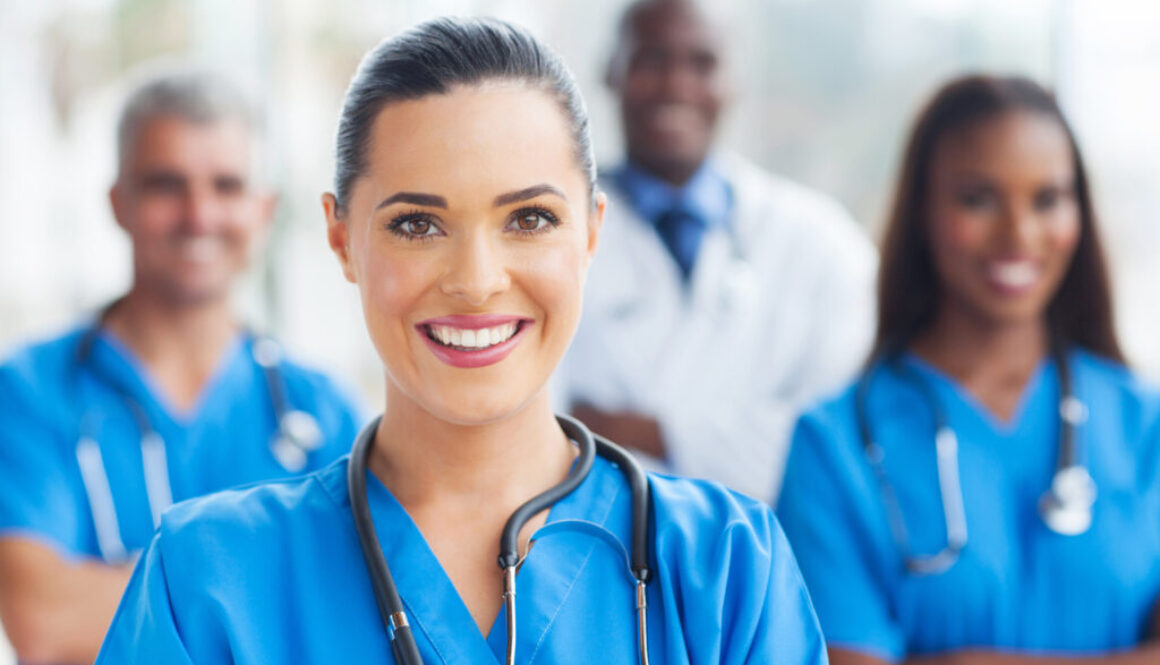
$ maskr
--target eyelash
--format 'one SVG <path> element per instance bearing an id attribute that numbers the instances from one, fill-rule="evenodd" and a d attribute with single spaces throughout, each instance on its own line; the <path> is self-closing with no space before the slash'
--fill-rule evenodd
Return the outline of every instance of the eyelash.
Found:
<path id="1" fill-rule="evenodd" d="M 438 231 L 439 229 L 433 217 L 427 213 L 417 210 L 402 213 L 393 218 L 388 225 L 388 229 L 395 235 L 407 240 L 425 242 L 430 241 L 434 236 L 440 234 L 416 234 L 405 231 L 404 226 L 412 222 L 425 222 Z"/>
<path id="2" fill-rule="evenodd" d="M 402 213 L 391 219 L 388 225 L 388 230 L 399 237 L 411 241 L 427 242 L 442 233 L 432 216 L 420 210 L 415 210 Z M 542 206 L 528 206 L 514 211 L 510 216 L 506 227 L 513 232 L 522 236 L 534 236 L 559 226 L 560 222 L 559 217 Z M 518 220 L 529 215 L 537 215 L 548 224 L 535 229 L 519 229 Z M 417 234 L 409 232 L 405 229 L 406 225 L 413 222 L 425 222 L 438 232 L 427 234 Z"/>
<path id="3" fill-rule="evenodd" d="M 559 226 L 560 222 L 559 218 L 553 213 L 545 208 L 538 206 L 528 206 L 517 210 L 511 215 L 509 225 L 515 233 L 526 236 L 531 236 L 546 232 L 552 228 Z M 547 225 L 533 230 L 519 229 L 518 222 L 521 218 L 530 215 L 537 215 L 545 221 Z"/>

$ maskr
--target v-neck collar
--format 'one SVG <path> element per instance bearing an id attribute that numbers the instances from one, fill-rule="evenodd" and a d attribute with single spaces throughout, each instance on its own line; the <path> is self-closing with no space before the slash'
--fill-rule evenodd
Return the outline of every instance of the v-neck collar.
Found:
<path id="1" fill-rule="evenodd" d="M 109 375 L 107 379 L 119 382 L 117 388 L 128 391 L 129 395 L 139 400 L 143 408 L 149 413 L 161 416 L 171 424 L 184 428 L 197 421 L 212 406 L 216 396 L 220 395 L 222 386 L 230 383 L 230 378 L 240 367 L 239 357 L 247 348 L 247 335 L 239 332 L 220 357 L 216 368 L 189 409 L 183 410 L 176 407 L 159 387 L 146 367 L 131 349 L 105 329 L 101 329 L 96 336 L 90 362 L 99 363 Z"/>
<path id="2" fill-rule="evenodd" d="M 506 611 L 501 609 L 486 638 L 480 633 L 474 620 L 442 566 L 414 522 L 387 488 L 373 474 L 368 473 L 367 485 L 368 501 L 383 552 L 415 632 L 423 635 L 442 663 L 502 663 L 507 643 Z M 600 541 L 590 537 L 582 540 L 546 537 L 536 541 L 517 574 L 517 652 L 520 662 L 532 662 L 554 619 Z M 621 487 L 618 473 L 598 458 L 590 474 L 576 490 L 551 508 L 545 526 L 564 520 L 582 520 L 603 525 L 608 522 Z"/>
<path id="3" fill-rule="evenodd" d="M 1040 360 L 1023 389 L 1010 419 L 1005 421 L 1001 419 L 951 376 L 912 352 L 907 352 L 899 360 L 905 365 L 904 372 L 908 369 L 918 373 L 921 380 L 928 381 L 935 390 L 937 398 L 950 408 L 949 412 L 966 411 L 997 435 L 1008 437 L 1018 434 L 1025 426 L 1031 406 L 1046 387 L 1047 375 L 1054 371 L 1055 363 L 1049 355 Z"/>

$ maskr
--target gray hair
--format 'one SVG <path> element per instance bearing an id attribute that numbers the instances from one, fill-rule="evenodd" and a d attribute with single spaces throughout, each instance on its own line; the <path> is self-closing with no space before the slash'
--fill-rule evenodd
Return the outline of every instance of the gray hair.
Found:
<path id="1" fill-rule="evenodd" d="M 130 94 L 121 113 L 118 124 L 117 143 L 119 169 L 123 167 L 143 127 L 150 121 L 160 116 L 173 116 L 198 124 L 210 124 L 225 120 L 238 120 L 251 132 L 258 128 L 258 119 L 249 98 L 235 85 L 225 77 L 208 71 L 194 70 L 177 70 L 153 75 L 135 88 Z"/>

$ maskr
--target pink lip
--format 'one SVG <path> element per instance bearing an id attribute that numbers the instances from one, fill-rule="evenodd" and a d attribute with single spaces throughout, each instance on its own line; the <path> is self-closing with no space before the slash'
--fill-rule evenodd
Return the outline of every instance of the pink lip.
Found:
<path id="1" fill-rule="evenodd" d="M 433 354 L 442 361 L 449 365 L 460 368 L 478 368 L 498 363 L 507 357 L 522 340 L 526 332 L 535 324 L 532 319 L 508 315 L 451 315 L 425 320 L 415 325 L 416 330 Z M 428 334 L 428 327 L 438 325 L 470 330 L 489 328 L 513 322 L 519 324 L 515 334 L 503 343 L 479 350 L 467 350 L 445 346 L 431 339 Z"/>

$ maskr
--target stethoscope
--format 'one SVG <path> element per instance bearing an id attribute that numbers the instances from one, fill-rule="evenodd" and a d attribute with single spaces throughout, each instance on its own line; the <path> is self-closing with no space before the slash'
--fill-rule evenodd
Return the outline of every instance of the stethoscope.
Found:
<path id="1" fill-rule="evenodd" d="M 286 382 L 280 368 L 283 357 L 282 347 L 271 338 L 247 332 L 254 361 L 263 372 L 276 417 L 277 429 L 270 443 L 271 453 L 283 468 L 292 473 L 303 471 L 311 453 L 323 444 L 322 430 L 312 414 L 293 408 L 288 399 Z M 141 435 L 140 445 L 146 493 L 154 527 L 159 526 L 161 515 L 173 502 L 164 441 L 151 423 L 144 407 L 121 382 L 108 375 L 92 358 L 93 348 L 100 334 L 101 323 L 112 305 L 103 310 L 79 341 L 74 361 L 78 369 L 87 368 L 97 379 L 116 392 L 130 412 Z M 121 535 L 111 488 L 99 445 L 93 432 L 92 414 L 86 413 L 81 419 L 76 456 L 94 522 L 99 550 L 103 559 L 109 563 L 123 562 L 131 559 Z"/>
<path id="2" fill-rule="evenodd" d="M 958 463 L 958 441 L 932 388 L 927 382 L 896 361 L 895 368 L 918 388 L 934 417 L 936 461 L 939 489 L 946 529 L 946 546 L 934 555 L 918 556 L 910 552 L 909 537 L 897 497 L 885 471 L 883 449 L 874 439 L 869 422 L 867 404 L 871 371 L 865 372 L 857 385 L 855 399 L 857 425 L 865 453 L 878 483 L 895 543 L 903 554 L 904 565 L 909 573 L 917 575 L 937 574 L 950 569 L 967 543 L 967 527 Z M 1096 498 L 1096 484 L 1082 459 L 1076 429 L 1087 419 L 1087 407 L 1073 393 L 1070 368 L 1061 349 L 1052 352 L 1060 386 L 1059 416 L 1060 434 L 1057 464 L 1051 484 L 1039 499 L 1038 512 L 1047 527 L 1059 535 L 1074 536 L 1084 533 L 1091 527 L 1093 506 Z"/>
<path id="3" fill-rule="evenodd" d="M 580 422 L 565 416 L 556 416 L 560 426 L 569 438 L 578 444 L 579 455 L 565 480 L 523 504 L 508 519 L 501 535 L 498 562 L 503 574 L 503 598 L 505 607 L 507 633 L 506 664 L 514 665 L 516 637 L 516 571 L 522 561 L 518 554 L 518 533 L 530 518 L 566 497 L 584 481 L 598 455 L 618 466 L 630 485 L 632 495 L 633 523 L 630 567 L 635 583 L 640 664 L 648 665 L 646 586 L 651 576 L 649 534 L 650 493 L 646 476 L 642 468 L 626 451 L 592 432 Z M 347 479 L 353 518 L 383 625 L 390 641 L 395 661 L 401 665 L 423 665 L 403 605 L 383 554 L 370 511 L 366 486 L 367 463 L 381 418 L 377 418 L 363 429 L 356 440 L 350 456 Z"/>

